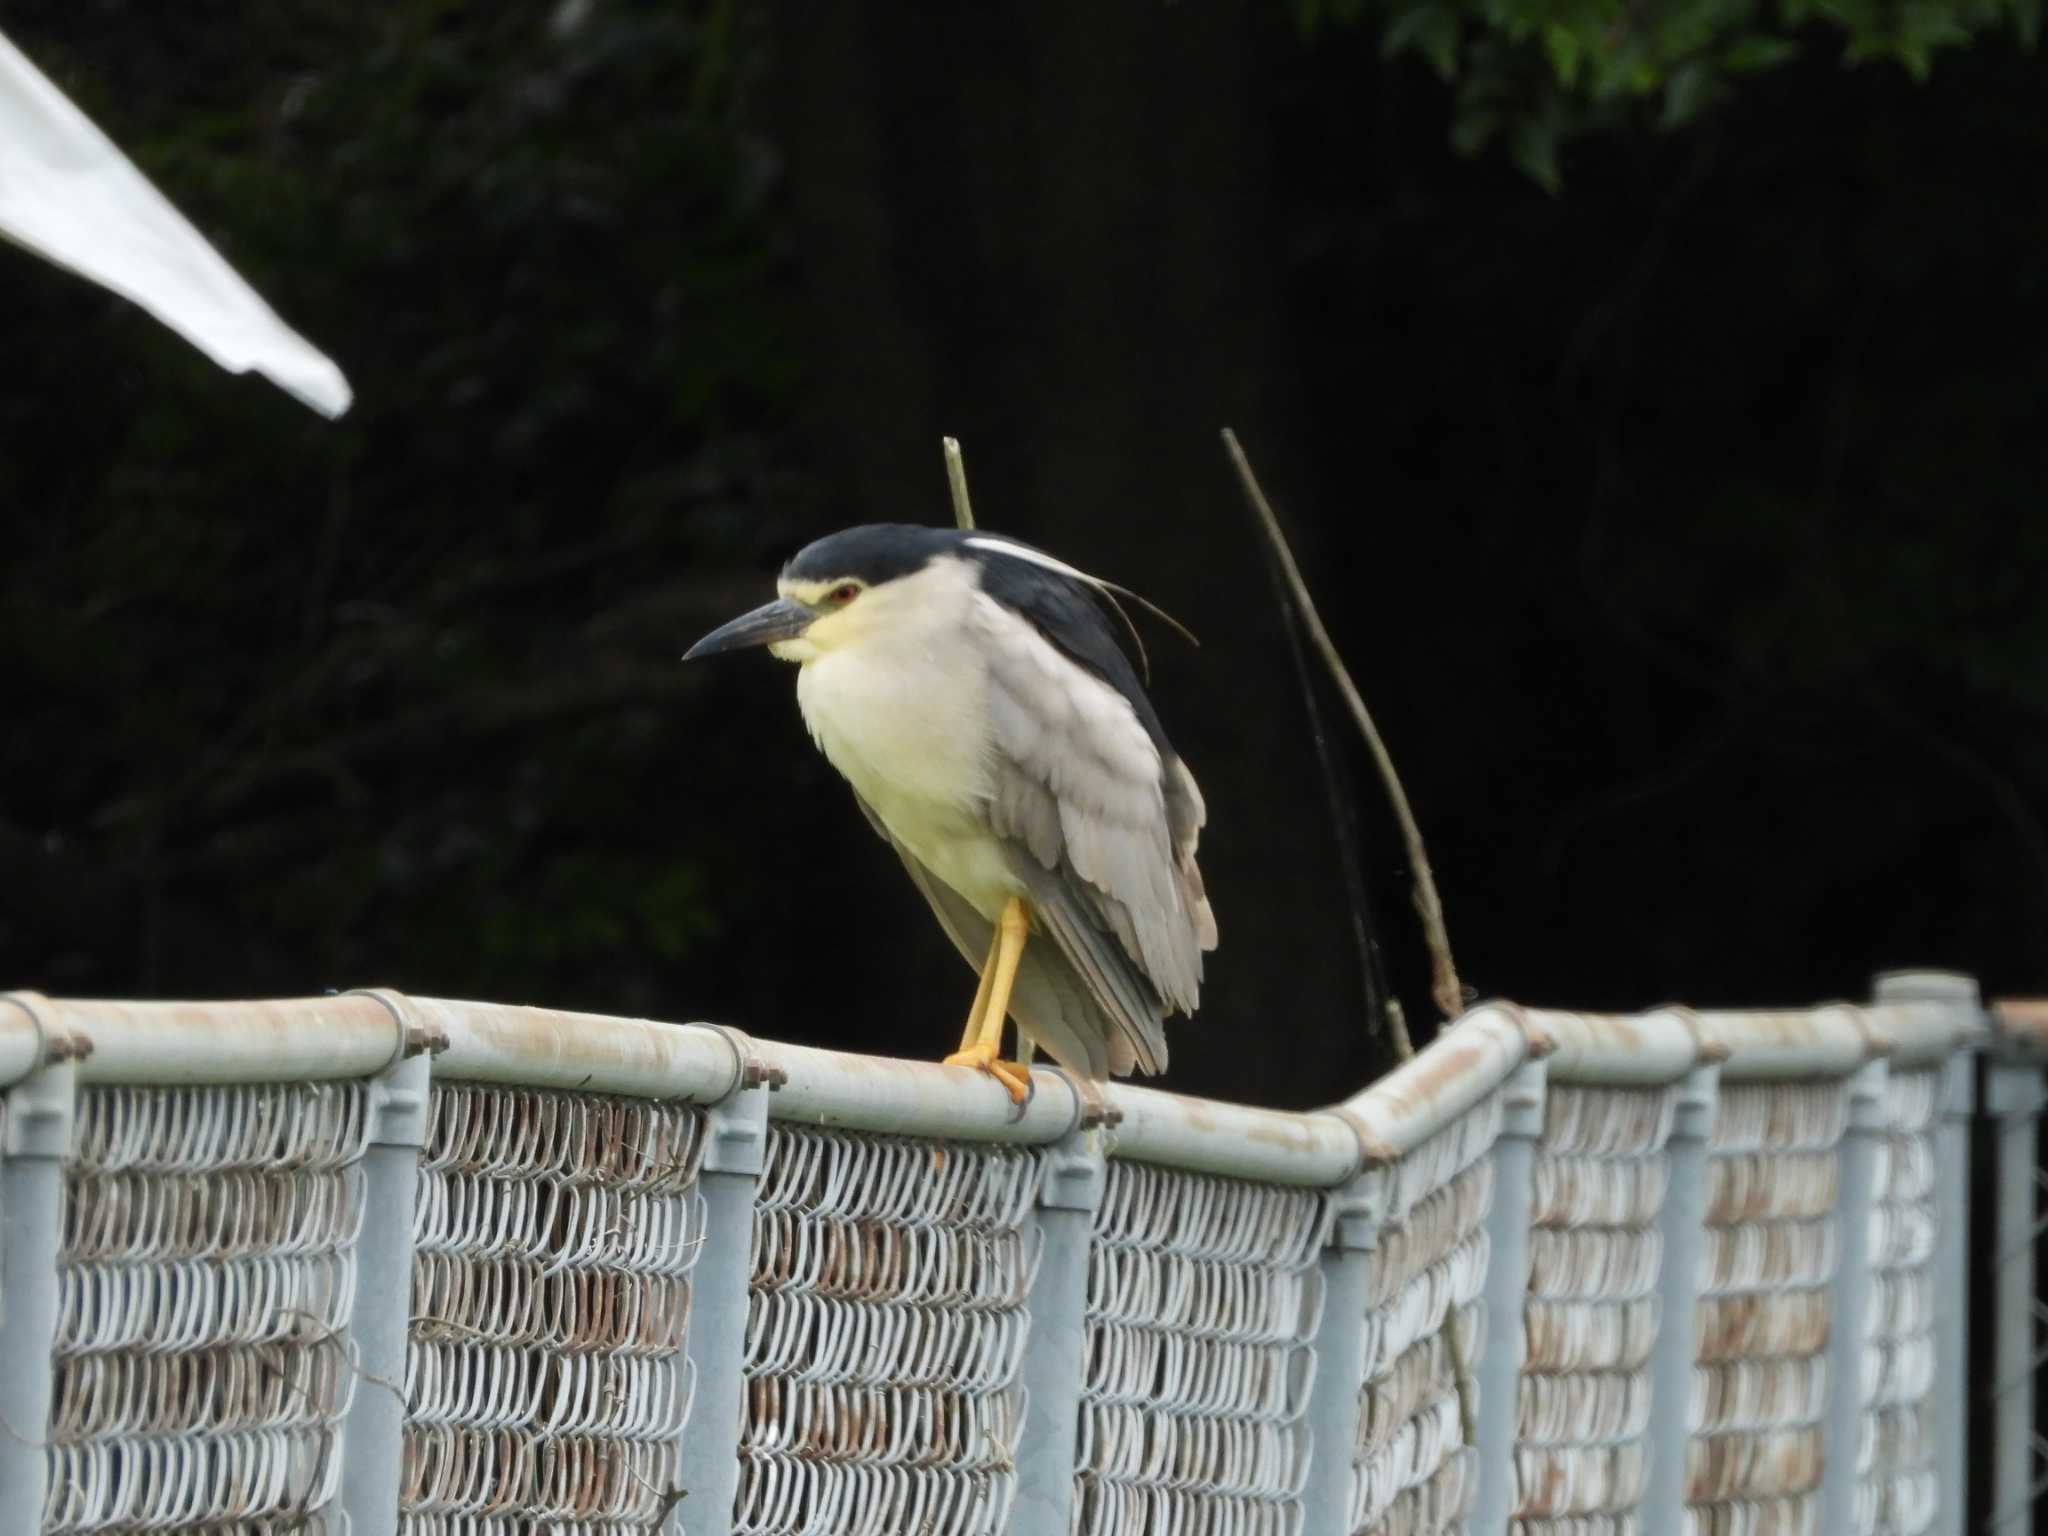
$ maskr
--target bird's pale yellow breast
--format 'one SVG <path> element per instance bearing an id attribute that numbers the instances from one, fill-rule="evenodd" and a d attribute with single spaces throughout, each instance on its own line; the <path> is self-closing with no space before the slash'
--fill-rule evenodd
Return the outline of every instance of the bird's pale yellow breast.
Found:
<path id="1" fill-rule="evenodd" d="M 998 907 L 1014 885 L 1005 863 L 986 837 L 984 818 L 990 780 L 987 678 L 982 659 L 959 644 L 960 620 L 977 596 L 970 571 L 961 562 L 943 559 L 914 576 L 866 592 L 845 611 L 812 629 L 814 652 L 802 661 L 796 692 L 804 721 L 823 753 L 905 847 L 977 908 Z"/>

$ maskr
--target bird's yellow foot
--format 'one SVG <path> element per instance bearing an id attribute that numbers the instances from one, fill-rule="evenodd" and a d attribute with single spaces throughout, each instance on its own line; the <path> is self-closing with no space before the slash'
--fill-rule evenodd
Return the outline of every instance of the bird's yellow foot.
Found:
<path id="1" fill-rule="evenodd" d="M 1002 1084 L 1014 1103 L 1021 1106 L 1027 1102 L 1033 1090 L 1029 1069 L 1021 1063 L 999 1059 L 992 1048 L 987 1050 L 968 1049 L 955 1052 L 945 1057 L 942 1064 L 971 1067 L 994 1077 Z"/>

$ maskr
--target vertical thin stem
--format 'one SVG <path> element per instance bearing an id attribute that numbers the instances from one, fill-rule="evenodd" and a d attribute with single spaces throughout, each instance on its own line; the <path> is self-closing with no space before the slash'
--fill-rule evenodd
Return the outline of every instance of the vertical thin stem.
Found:
<path id="1" fill-rule="evenodd" d="M 971 507 L 961 446 L 957 438 L 942 436 L 942 447 L 957 527 L 964 530 L 972 530 L 976 526 Z"/>
<path id="2" fill-rule="evenodd" d="M 1401 1060 L 1414 1054 L 1397 1001 L 1391 996 L 1381 964 L 1365 886 L 1365 862 L 1358 847 L 1354 797 L 1334 755 L 1302 635 L 1303 625 L 1296 620 L 1296 606 L 1276 552 L 1269 544 L 1266 549 L 1266 564 L 1278 604 L 1290 654 L 1301 689 L 1336 836 L 1338 858 L 1351 911 L 1353 934 L 1357 950 L 1368 1020 L 1385 1024 L 1394 1037 Z"/>
<path id="3" fill-rule="evenodd" d="M 1277 554 L 1305 624 L 1372 753 L 1402 832 L 1416 884 L 1415 899 L 1433 964 L 1433 999 L 1447 1020 L 1463 1010 L 1464 996 L 1452 955 L 1441 904 L 1422 836 L 1392 759 L 1359 692 L 1325 628 L 1272 507 L 1265 496 L 1233 430 L 1225 428 L 1222 436 L 1247 498 Z"/>
<path id="4" fill-rule="evenodd" d="M 1434 966 L 1433 998 L 1447 1021 L 1463 1010 L 1463 991 L 1454 964 L 1440 902 L 1418 824 L 1390 756 L 1358 690 L 1326 630 L 1277 519 L 1232 429 L 1225 428 L 1221 434 L 1246 496 L 1272 546 L 1294 600 L 1294 606 L 1368 744 L 1399 822 L 1416 882 L 1415 898 Z M 1466 1354 L 1457 1308 L 1447 1311 L 1443 1327 L 1451 1358 L 1465 1443 L 1469 1446 L 1477 1442 L 1476 1392 Z M 1406 1061 L 1415 1054 L 1398 1001 L 1389 995 L 1386 1013 L 1399 1058 Z"/>

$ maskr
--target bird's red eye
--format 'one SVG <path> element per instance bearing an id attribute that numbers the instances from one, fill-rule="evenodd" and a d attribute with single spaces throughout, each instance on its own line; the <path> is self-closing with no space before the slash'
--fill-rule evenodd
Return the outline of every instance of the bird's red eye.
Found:
<path id="1" fill-rule="evenodd" d="M 857 583 L 847 582 L 834 587 L 827 595 L 827 601 L 834 605 L 842 605 L 851 601 L 860 594 L 861 588 Z"/>

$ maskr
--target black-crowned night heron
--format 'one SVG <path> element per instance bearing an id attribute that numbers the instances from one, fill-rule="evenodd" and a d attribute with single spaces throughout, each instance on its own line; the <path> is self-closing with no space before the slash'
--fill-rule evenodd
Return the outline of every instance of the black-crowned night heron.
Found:
<path id="1" fill-rule="evenodd" d="M 1029 1092 L 1028 1072 L 999 1058 L 1004 1019 L 1014 1017 L 1021 1036 L 1088 1080 L 1166 1067 L 1165 1015 L 1193 1012 L 1216 927 L 1195 857 L 1206 808 L 1194 779 L 1174 751 L 1110 624 L 1108 585 L 1020 542 L 984 531 L 871 524 L 813 542 L 783 568 L 776 599 L 703 637 L 684 659 L 759 645 L 798 665 L 797 698 L 808 729 L 879 833 L 892 845 L 948 935 L 981 976 L 959 1049 L 944 1060 L 994 1074 L 1020 1103 Z"/>

